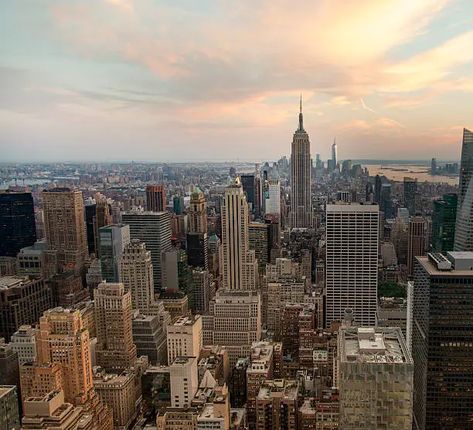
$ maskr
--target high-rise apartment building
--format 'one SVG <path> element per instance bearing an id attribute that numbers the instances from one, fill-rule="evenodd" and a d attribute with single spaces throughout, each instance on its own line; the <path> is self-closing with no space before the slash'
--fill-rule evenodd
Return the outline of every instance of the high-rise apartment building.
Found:
<path id="1" fill-rule="evenodd" d="M 46 280 L 41 278 L 37 279 L 29 279 L 28 277 L 6 276 L 0 278 L 0 336 L 9 341 L 11 336 L 21 325 L 37 323 L 44 311 L 53 307 L 53 296 L 50 286 Z"/>
<path id="2" fill-rule="evenodd" d="M 415 257 L 425 255 L 426 243 L 426 221 L 423 217 L 419 216 L 415 216 L 410 219 L 408 229 L 408 250 L 407 263 L 408 275 L 412 277 L 414 269 Z"/>
<path id="3" fill-rule="evenodd" d="M 24 192 L 0 191 L 0 256 L 6 256 L 15 257 L 21 248 L 33 245 L 36 240 L 36 231 L 34 209 L 33 199 L 31 193 Z"/>
<path id="4" fill-rule="evenodd" d="M 239 178 L 237 178 L 232 185 L 225 188 L 224 204 L 222 207 L 222 243 L 220 261 L 221 268 L 220 270 L 223 280 L 223 288 L 228 291 L 239 290 L 254 290 L 256 286 L 257 263 L 254 251 L 251 251 L 249 247 L 248 207 Z"/>
<path id="5" fill-rule="evenodd" d="M 192 316 L 179 317 L 173 324 L 167 326 L 167 342 L 168 362 L 169 364 L 173 363 L 174 359 L 179 356 L 184 356 L 199 357 L 203 342 L 202 318 L 199 314 Z"/>
<path id="6" fill-rule="evenodd" d="M 74 268 L 78 270 L 82 268 L 88 252 L 82 192 L 78 190 L 72 190 L 68 188 L 53 188 L 42 192 L 44 219 L 46 237 L 50 250 L 55 251 L 57 255 L 58 266 L 60 271 Z"/>
<path id="7" fill-rule="evenodd" d="M 132 331 L 132 310 L 131 291 L 126 292 L 123 283 L 107 283 L 105 282 L 100 284 L 94 292 L 94 301 L 97 339 L 96 350 L 96 358 L 97 364 L 107 370 L 112 369 L 123 370 L 134 366 L 137 358 L 136 347 L 133 342 Z"/>
<path id="8" fill-rule="evenodd" d="M 171 250 L 171 239 L 172 234 L 171 227 L 171 217 L 169 212 L 141 212 L 133 211 L 122 214 L 122 223 L 130 225 L 130 233 L 131 239 L 138 239 L 145 242 L 147 250 L 151 251 L 151 256 L 153 267 L 153 275 L 155 291 L 162 285 L 162 253 Z"/>
<path id="9" fill-rule="evenodd" d="M 442 198 L 433 201 L 432 226 L 432 249 L 436 252 L 443 252 L 452 251 L 454 246 L 456 216 L 458 201 L 458 196 L 454 192 L 449 194 L 445 194 Z"/>
<path id="10" fill-rule="evenodd" d="M 345 309 L 352 308 L 356 323 L 361 325 L 368 326 L 374 326 L 377 306 L 378 264 L 379 212 L 378 205 L 346 204 L 342 205 L 326 205 L 326 325 L 328 326 L 334 321 L 342 321 Z"/>
<path id="11" fill-rule="evenodd" d="M 454 248 L 455 251 L 473 251 L 473 132 L 467 129 L 463 129 L 463 136 L 459 184 L 458 205 L 456 219 L 455 239 Z"/>
<path id="12" fill-rule="evenodd" d="M 311 168 L 310 145 L 309 137 L 303 126 L 302 98 L 301 96 L 299 119 L 299 126 L 294 134 L 291 149 L 291 203 L 290 224 L 292 228 L 307 228 L 311 227 L 312 208 L 311 199 Z"/>
<path id="13" fill-rule="evenodd" d="M 412 430 L 413 375 L 414 367 L 413 360 L 399 328 L 379 328 L 349 327 L 340 329 L 338 337 L 338 356 L 337 361 L 340 402 L 340 428 L 346 430 L 362 429 L 374 430 L 381 429 Z"/>
<path id="14" fill-rule="evenodd" d="M 414 274 L 412 342 L 414 364 L 414 406 L 415 428 L 423 430 L 444 429 L 466 429 L 470 427 L 473 419 L 473 362 L 471 358 L 473 353 L 473 252 L 449 252 L 445 255 L 436 253 L 417 258 Z"/>
<path id="15" fill-rule="evenodd" d="M 189 233 L 207 233 L 208 229 L 207 222 L 207 205 L 205 197 L 202 191 L 197 187 L 196 187 L 191 195 L 190 201 L 190 205 L 187 213 L 188 217 L 188 229 Z"/>
<path id="16" fill-rule="evenodd" d="M 159 212 L 165 211 L 166 207 L 166 195 L 164 185 L 147 185 L 146 190 L 146 211 Z"/>
<path id="17" fill-rule="evenodd" d="M 103 279 L 108 282 L 120 282 L 119 261 L 125 247 L 130 241 L 130 230 L 129 225 L 119 224 L 102 227 L 99 230 L 99 243 L 98 247 L 101 264 L 101 271 Z"/>
<path id="18" fill-rule="evenodd" d="M 153 269 L 150 251 L 147 250 L 145 243 L 137 239 L 134 239 L 126 245 L 119 261 L 120 278 L 125 288 L 125 291 L 130 291 L 131 295 L 132 307 L 147 315 L 155 302 L 153 275 Z"/>
<path id="19" fill-rule="evenodd" d="M 416 202 L 417 198 L 417 179 L 412 178 L 408 177 L 404 177 L 403 185 L 404 197 L 404 205 L 408 210 L 410 215 L 412 216 L 416 215 L 417 206 Z"/>
<path id="20" fill-rule="evenodd" d="M 276 380 L 267 380 L 262 383 L 256 398 L 256 430 L 264 430 L 268 429 L 281 430 L 295 430 L 299 429 L 298 423 L 299 383 L 294 380 L 278 379 Z"/>

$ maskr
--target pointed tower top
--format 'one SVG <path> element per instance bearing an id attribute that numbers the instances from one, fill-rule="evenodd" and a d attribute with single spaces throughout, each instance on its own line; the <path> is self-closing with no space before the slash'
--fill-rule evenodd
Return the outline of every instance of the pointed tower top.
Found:
<path id="1" fill-rule="evenodd" d="M 298 131 L 302 131 L 304 130 L 303 125 L 303 121 L 302 104 L 302 94 L 301 92 L 300 99 L 300 105 L 299 122 L 299 126 Z"/>

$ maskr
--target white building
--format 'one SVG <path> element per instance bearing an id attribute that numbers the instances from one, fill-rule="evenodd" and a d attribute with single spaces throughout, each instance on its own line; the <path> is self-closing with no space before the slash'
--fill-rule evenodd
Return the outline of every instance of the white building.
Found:
<path id="1" fill-rule="evenodd" d="M 36 359 L 36 330 L 29 325 L 22 325 L 11 337 L 10 345 L 14 351 L 18 353 L 18 360 L 20 365 L 27 363 L 34 363 Z"/>
<path id="2" fill-rule="evenodd" d="M 198 389 L 198 380 L 197 357 L 178 356 L 169 367 L 170 371 L 171 403 L 171 407 L 182 408 L 190 407 L 193 398 Z"/>
<path id="3" fill-rule="evenodd" d="M 224 203 L 221 214 L 222 224 L 222 241 L 220 261 L 221 272 L 223 279 L 223 289 L 228 291 L 233 290 L 252 290 L 256 289 L 257 262 L 255 256 L 255 252 L 250 250 L 249 245 L 249 217 L 247 201 L 239 177 L 232 184 L 225 189 Z"/>
<path id="4" fill-rule="evenodd" d="M 173 324 L 167 326 L 167 342 L 168 362 L 169 364 L 173 363 L 174 359 L 179 356 L 188 356 L 199 357 L 201 349 L 203 345 L 202 316 L 198 315 L 190 316 L 181 317 Z"/>
<path id="5" fill-rule="evenodd" d="M 379 209 L 378 205 L 344 204 L 342 205 L 326 205 L 326 323 L 328 327 L 333 321 L 342 321 L 345 309 L 351 308 L 357 325 L 374 326 L 376 321 L 378 274 Z"/>
<path id="6" fill-rule="evenodd" d="M 228 351 L 230 364 L 231 367 L 236 363 L 237 359 L 249 355 L 252 343 L 260 340 L 261 334 L 261 302 L 259 293 L 251 291 L 232 291 L 228 292 L 217 292 L 215 298 L 211 300 L 209 307 L 209 313 L 202 316 L 203 324 L 204 345 L 218 345 L 224 347 Z"/>
<path id="7" fill-rule="evenodd" d="M 265 214 L 274 214 L 280 216 L 281 211 L 280 200 L 281 202 L 280 181 L 278 180 L 268 180 L 268 193 L 265 199 Z"/>

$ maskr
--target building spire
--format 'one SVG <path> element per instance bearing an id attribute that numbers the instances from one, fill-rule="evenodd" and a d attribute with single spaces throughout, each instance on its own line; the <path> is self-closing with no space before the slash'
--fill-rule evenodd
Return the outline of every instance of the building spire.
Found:
<path id="1" fill-rule="evenodd" d="M 301 131 L 303 131 L 304 130 L 303 125 L 303 121 L 302 104 L 302 92 L 300 95 L 300 104 L 299 121 L 299 126 L 298 130 Z"/>

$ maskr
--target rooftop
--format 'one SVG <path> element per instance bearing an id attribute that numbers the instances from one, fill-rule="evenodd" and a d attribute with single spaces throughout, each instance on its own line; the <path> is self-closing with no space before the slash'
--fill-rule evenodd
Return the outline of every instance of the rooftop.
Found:
<path id="1" fill-rule="evenodd" d="M 1 276 L 0 279 L 0 289 L 6 289 L 17 286 L 21 286 L 24 283 L 30 282 L 28 277 L 21 276 L 17 276 L 11 275 L 13 276 Z"/>
<path id="2" fill-rule="evenodd" d="M 412 363 L 412 358 L 406 346 L 401 330 L 398 328 L 382 328 L 364 327 L 352 328 L 341 328 L 339 335 L 339 343 L 341 362 L 346 362 L 373 363 L 379 364 L 386 363 L 400 364 L 405 363 Z"/>

